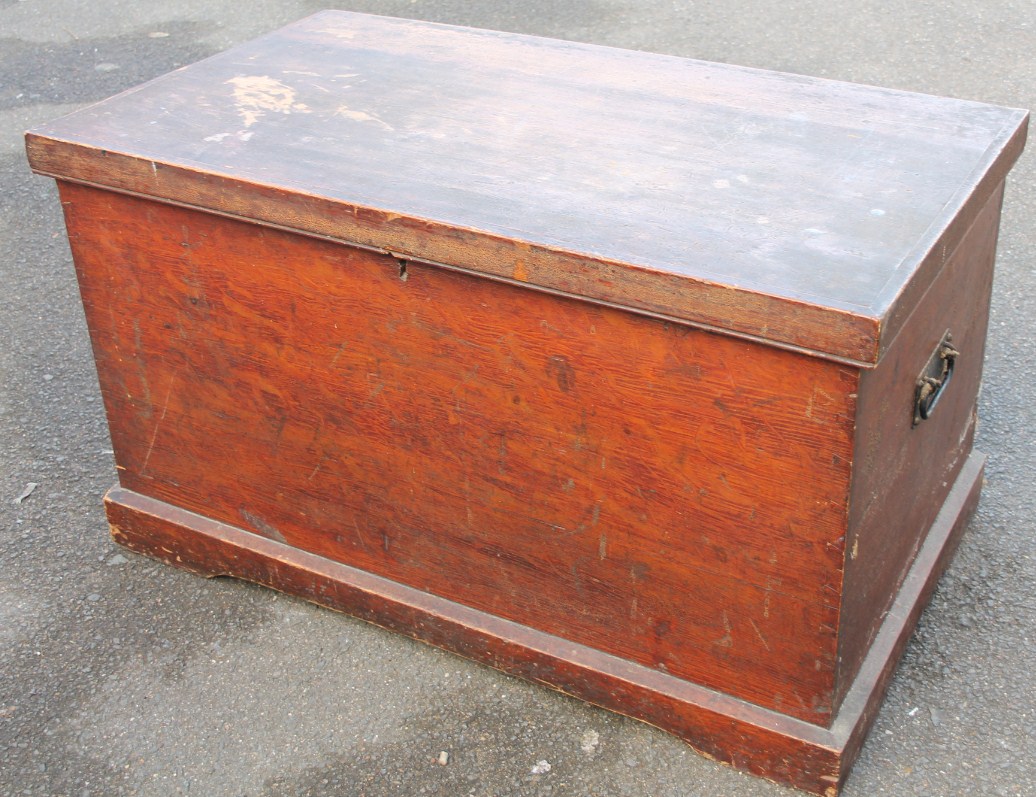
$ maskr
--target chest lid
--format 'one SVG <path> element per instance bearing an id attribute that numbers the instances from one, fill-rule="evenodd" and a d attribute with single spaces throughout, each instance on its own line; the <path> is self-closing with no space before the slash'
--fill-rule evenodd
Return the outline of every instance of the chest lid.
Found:
<path id="1" fill-rule="evenodd" d="M 596 46 L 338 11 L 324 12 L 28 132 L 30 165 L 38 172 L 370 247 L 867 365 L 876 363 L 980 206 L 1002 180 L 1024 145 L 1026 112 L 976 103 Z"/>

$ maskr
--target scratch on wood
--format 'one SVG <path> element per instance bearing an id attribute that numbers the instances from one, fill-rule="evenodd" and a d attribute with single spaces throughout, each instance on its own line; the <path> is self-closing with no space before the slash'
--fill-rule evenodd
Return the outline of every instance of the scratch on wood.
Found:
<path id="1" fill-rule="evenodd" d="M 315 476 L 321 469 L 323 464 L 327 458 L 327 455 L 322 455 L 316 466 L 312 470 L 309 475 L 307 480 L 312 481 Z"/>
<path id="2" fill-rule="evenodd" d="M 348 346 L 348 341 L 344 341 L 338 348 L 330 363 L 331 367 L 335 365 L 342 354 Z"/>
<path id="3" fill-rule="evenodd" d="M 175 376 L 171 376 L 169 384 L 163 404 L 161 415 L 156 422 L 144 460 L 141 467 L 141 475 L 145 474 L 157 437 L 158 433 L 166 415 L 175 379 Z"/>
<path id="4" fill-rule="evenodd" d="M 379 118 L 366 112 L 354 110 L 343 104 L 339 106 L 335 113 L 340 116 L 356 121 L 363 122 L 372 122 L 383 127 L 385 129 L 391 131 L 395 129 Z"/>
<path id="5" fill-rule="evenodd" d="M 799 694 L 793 689 L 789 689 L 791 695 L 795 697 L 800 706 L 804 709 L 809 709 L 809 707 Z"/>
<path id="6" fill-rule="evenodd" d="M 815 386 L 808 401 L 805 413 L 806 417 L 818 423 L 825 423 L 823 419 L 814 418 L 814 410 L 817 406 L 817 400 L 819 396 L 823 400 L 819 403 L 832 403 L 835 399 L 818 386 Z"/>
<path id="7" fill-rule="evenodd" d="M 365 551 L 369 551 L 369 550 L 364 537 L 357 520 L 353 517 L 353 524 L 357 534 L 357 538 L 361 546 Z"/>
<path id="8" fill-rule="evenodd" d="M 722 638 L 715 640 L 714 644 L 726 648 L 732 647 L 733 642 L 732 633 L 732 629 L 727 612 L 725 610 L 722 614 L 723 623 L 725 632 Z"/>
<path id="9" fill-rule="evenodd" d="M 603 561 L 607 555 L 607 538 L 606 534 L 601 534 L 599 540 L 599 559 Z"/>
<path id="10" fill-rule="evenodd" d="M 240 512 L 241 516 L 261 534 L 269 538 L 285 544 L 288 542 L 282 533 L 274 526 L 262 518 L 241 508 Z"/>
<path id="11" fill-rule="evenodd" d="M 770 651 L 771 649 L 768 643 L 755 622 L 755 621 L 750 618 L 749 617 L 749 621 L 758 637 L 763 644 L 767 651 Z"/>

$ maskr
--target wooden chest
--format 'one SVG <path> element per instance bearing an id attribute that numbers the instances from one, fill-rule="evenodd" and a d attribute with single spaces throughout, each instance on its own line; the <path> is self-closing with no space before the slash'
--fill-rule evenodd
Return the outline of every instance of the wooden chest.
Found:
<path id="1" fill-rule="evenodd" d="M 114 539 L 130 548 L 203 574 L 233 574 L 331 606 L 667 729 L 718 760 L 819 793 L 838 792 L 907 639 L 977 500 L 984 457 L 971 450 L 1004 177 L 1023 147 L 1027 115 L 1020 110 L 592 46 L 330 11 L 29 132 L 32 168 L 58 180 L 120 474 L 106 501 Z"/>

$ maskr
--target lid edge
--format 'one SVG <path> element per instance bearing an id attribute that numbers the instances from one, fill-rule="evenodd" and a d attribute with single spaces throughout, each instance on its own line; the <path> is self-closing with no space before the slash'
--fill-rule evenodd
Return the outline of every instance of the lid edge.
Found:
<path id="1" fill-rule="evenodd" d="M 863 367 L 873 367 L 878 361 L 880 319 L 865 308 L 834 307 L 656 270 L 633 263 L 611 260 L 382 209 L 364 206 L 186 166 L 158 161 L 56 138 L 36 128 L 26 133 L 26 148 L 31 169 L 37 173 L 280 228 L 461 269 L 478 274 L 638 311 Z"/>

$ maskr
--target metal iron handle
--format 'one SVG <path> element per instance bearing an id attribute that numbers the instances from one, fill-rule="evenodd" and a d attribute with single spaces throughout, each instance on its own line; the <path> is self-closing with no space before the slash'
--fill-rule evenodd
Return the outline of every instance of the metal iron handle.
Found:
<path id="1" fill-rule="evenodd" d="M 931 416 L 950 382 L 954 371 L 956 360 L 961 354 L 952 344 L 952 336 L 948 331 L 934 351 L 916 382 L 913 425 L 915 426 Z"/>

